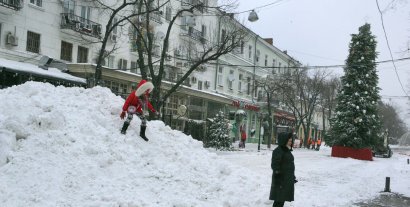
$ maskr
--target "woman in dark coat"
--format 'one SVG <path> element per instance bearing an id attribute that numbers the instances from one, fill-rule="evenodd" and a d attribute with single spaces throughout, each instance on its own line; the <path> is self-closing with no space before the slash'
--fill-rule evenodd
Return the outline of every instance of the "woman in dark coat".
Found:
<path id="1" fill-rule="evenodd" d="M 269 199 L 275 201 L 272 207 L 282 207 L 285 201 L 294 201 L 294 183 L 297 182 L 295 178 L 295 171 L 294 158 L 291 152 L 292 140 L 292 133 L 280 133 L 278 137 L 278 147 L 273 150 L 272 155 L 271 167 L 273 171 L 272 177 L 272 181 L 270 195 Z"/>

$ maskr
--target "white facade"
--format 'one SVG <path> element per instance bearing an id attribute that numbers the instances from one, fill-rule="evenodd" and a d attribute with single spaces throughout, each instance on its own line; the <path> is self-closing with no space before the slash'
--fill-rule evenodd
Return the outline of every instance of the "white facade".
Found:
<path id="1" fill-rule="evenodd" d="M 164 80 L 176 80 L 178 73 L 182 74 L 188 69 L 187 60 L 196 54 L 189 51 L 200 51 L 206 43 L 218 43 L 225 32 L 229 30 L 232 26 L 243 29 L 248 34 L 241 45 L 231 53 L 223 56 L 218 60 L 200 66 L 200 70 L 195 71 L 190 75 L 188 87 L 199 92 L 197 96 L 201 97 L 201 90 L 208 95 L 214 93 L 237 101 L 257 106 L 264 94 L 262 90 L 255 87 L 255 82 L 270 75 L 275 75 L 287 72 L 289 67 L 300 66 L 300 63 L 262 38 L 245 27 L 229 15 L 212 8 L 196 8 L 192 13 L 184 12 L 175 22 L 172 28 L 167 52 L 168 56 L 166 64 L 169 68 L 166 72 Z M 75 63 L 95 64 L 101 43 L 97 43 L 103 37 L 108 20 L 108 11 L 99 8 L 97 4 L 83 1 L 65 0 L 46 1 L 42 0 L 21 1 L 21 7 L 14 9 L 0 5 L 0 57 L 24 62 L 37 63 L 40 58 L 45 55 L 66 63 Z M 131 24 L 124 23 L 113 31 L 110 35 L 106 50 L 109 51 L 114 47 L 118 48 L 106 58 L 104 67 L 114 69 L 124 69 L 136 73 L 138 55 L 135 51 L 134 34 Z M 159 10 L 151 15 L 150 30 L 156 40 L 153 53 L 159 55 L 163 48 L 162 42 L 170 21 L 179 10 L 199 1 L 196 0 L 172 0 L 165 5 L 163 0 L 156 1 L 154 6 L 163 5 Z M 257 113 L 253 110 L 248 110 L 248 130 L 257 128 Z M 106 0 L 107 4 L 113 9 L 124 1 Z M 217 0 L 200 0 L 204 5 L 217 6 Z M 19 40 L 12 44 L 6 40 L 10 35 Z M 119 85 L 125 88 L 116 90 L 128 92 L 130 87 L 126 85 Z M 130 7 L 126 12 L 135 12 L 135 8 Z M 153 63 L 159 58 L 154 55 Z"/>

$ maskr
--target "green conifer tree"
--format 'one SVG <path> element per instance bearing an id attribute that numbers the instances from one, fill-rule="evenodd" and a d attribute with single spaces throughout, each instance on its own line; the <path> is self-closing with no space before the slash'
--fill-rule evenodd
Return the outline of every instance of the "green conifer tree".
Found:
<path id="1" fill-rule="evenodd" d="M 229 131 L 230 131 L 228 126 L 229 124 L 229 120 L 225 119 L 224 115 L 225 114 L 221 111 L 220 110 L 210 125 L 208 132 L 208 140 L 209 140 L 206 147 L 212 147 L 218 150 L 230 150 L 232 149 L 232 145 L 231 140 L 229 137 Z"/>
<path id="2" fill-rule="evenodd" d="M 377 57 L 375 36 L 373 36 L 370 30 L 370 24 L 366 24 L 360 27 L 358 34 L 352 34 L 352 38 L 349 47 L 349 53 L 344 70 L 344 75 L 341 79 L 342 83 L 342 87 L 337 96 L 337 103 L 335 116 L 331 121 L 331 129 L 327 141 L 329 146 L 337 145 L 358 148 L 374 147 L 380 139 L 381 135 L 381 122 L 378 113 L 378 101 L 380 100 L 378 82 L 378 75 L 376 69 L 376 65 L 375 61 Z"/>

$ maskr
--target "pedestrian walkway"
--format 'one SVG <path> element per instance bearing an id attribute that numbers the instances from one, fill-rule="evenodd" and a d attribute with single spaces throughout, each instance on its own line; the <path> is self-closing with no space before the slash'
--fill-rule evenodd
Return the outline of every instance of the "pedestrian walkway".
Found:
<path id="1" fill-rule="evenodd" d="M 358 207 L 409 207 L 410 205 L 410 198 L 396 193 L 383 193 L 381 195 L 376 198 L 370 200 L 354 204 Z"/>

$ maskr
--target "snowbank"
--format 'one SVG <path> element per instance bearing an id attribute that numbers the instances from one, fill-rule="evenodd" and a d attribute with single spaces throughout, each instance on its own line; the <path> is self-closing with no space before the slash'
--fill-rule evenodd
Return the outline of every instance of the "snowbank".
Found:
<path id="1" fill-rule="evenodd" d="M 174 131 L 159 121 L 148 122 L 147 136 L 151 141 L 145 142 L 138 136 L 140 120 L 135 117 L 125 136 L 120 134 L 119 130 L 123 122 L 119 117 L 124 99 L 114 95 L 106 88 L 96 87 L 91 89 L 56 87 L 49 84 L 30 82 L 22 85 L 0 90 L 0 128 L 2 136 L 6 134 L 7 147 L 1 149 L 1 159 L 4 164 L 4 153 L 8 156 L 9 162 L 0 168 L 0 206 L 176 206 L 180 207 L 189 206 L 259 206 L 266 201 L 270 183 L 262 187 L 260 183 L 270 178 L 262 177 L 246 169 L 242 169 L 218 158 L 216 154 L 202 148 L 202 144 L 178 131 Z M 9 140 L 17 140 L 16 144 Z"/>
<path id="2" fill-rule="evenodd" d="M 123 122 L 119 117 L 124 100 L 112 94 L 108 89 L 97 87 L 90 89 L 55 87 L 49 84 L 29 82 L 23 85 L 0 90 L 0 207 L 52 207 L 59 206 L 104 207 L 108 206 L 133 207 L 270 207 L 273 202 L 268 200 L 272 172 L 270 168 L 271 153 L 263 144 L 261 152 L 257 151 L 257 144 L 247 144 L 245 150 L 229 152 L 204 149 L 201 143 L 182 133 L 171 129 L 159 121 L 148 121 L 147 135 L 151 141 L 146 142 L 138 136 L 140 121 L 136 116 L 124 137 L 119 132 Z M 298 182 L 295 187 L 295 202 L 286 202 L 285 207 L 324 207 L 331 206 L 338 207 L 355 206 L 355 203 L 367 201 L 378 196 L 384 189 L 385 177 L 391 177 L 391 191 L 410 197 L 410 167 L 407 163 L 410 148 L 391 146 L 395 152 L 392 158 L 376 158 L 372 161 L 367 161 L 330 157 L 330 148 L 322 146 L 320 151 L 298 148 L 293 151 Z"/>

